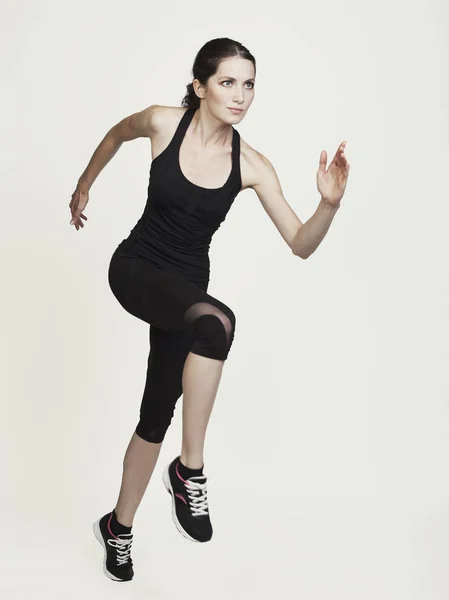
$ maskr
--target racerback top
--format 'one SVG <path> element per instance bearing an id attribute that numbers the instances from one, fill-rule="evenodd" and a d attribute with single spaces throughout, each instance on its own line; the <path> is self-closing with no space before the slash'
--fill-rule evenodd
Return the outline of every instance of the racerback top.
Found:
<path id="1" fill-rule="evenodd" d="M 146 258 L 159 268 L 166 269 L 179 274 L 194 282 L 202 282 L 209 281 L 210 265 L 208 253 L 212 237 L 225 218 L 235 198 L 242 188 L 240 165 L 240 135 L 233 126 L 232 151 L 232 167 L 227 180 L 223 186 L 218 188 L 205 188 L 195 184 L 185 177 L 180 167 L 179 152 L 182 141 L 197 108 L 190 108 L 185 111 L 169 144 L 151 163 L 147 202 L 142 215 L 128 236 L 120 245 L 136 256 Z"/>

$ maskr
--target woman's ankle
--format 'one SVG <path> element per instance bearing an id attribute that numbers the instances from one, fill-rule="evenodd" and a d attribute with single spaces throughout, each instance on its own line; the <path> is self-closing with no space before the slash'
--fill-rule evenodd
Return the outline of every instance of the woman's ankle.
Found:
<path id="1" fill-rule="evenodd" d="M 202 455 L 189 455 L 186 453 L 181 452 L 179 460 L 186 468 L 194 470 L 202 469 L 204 466 L 204 461 Z"/>
<path id="2" fill-rule="evenodd" d="M 114 509 L 117 521 L 122 525 L 126 527 L 132 527 L 133 525 L 133 516 L 130 515 L 125 512 L 121 512 L 116 508 Z"/>

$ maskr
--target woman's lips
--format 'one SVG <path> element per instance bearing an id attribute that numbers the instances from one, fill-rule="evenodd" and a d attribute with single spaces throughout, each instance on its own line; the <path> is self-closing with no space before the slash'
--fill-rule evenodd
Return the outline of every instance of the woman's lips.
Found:
<path id="1" fill-rule="evenodd" d="M 228 107 L 228 109 L 235 113 L 239 113 L 243 112 L 243 109 L 231 108 Z"/>

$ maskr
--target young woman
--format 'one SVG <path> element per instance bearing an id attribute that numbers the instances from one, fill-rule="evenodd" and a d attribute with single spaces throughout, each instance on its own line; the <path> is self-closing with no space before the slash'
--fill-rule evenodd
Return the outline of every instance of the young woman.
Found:
<path id="1" fill-rule="evenodd" d="M 124 457 L 122 483 L 116 507 L 94 523 L 94 533 L 104 549 L 104 572 L 115 581 L 131 580 L 134 574 L 131 553 L 133 519 L 151 477 L 178 399 L 183 394 L 183 435 L 181 451 L 163 470 L 163 483 L 171 495 L 173 520 L 179 531 L 190 540 L 205 542 L 211 539 L 212 531 L 207 498 L 207 479 L 204 473 L 203 452 L 206 430 L 226 360 L 234 338 L 236 318 L 230 307 L 208 293 L 209 273 L 208 249 L 213 235 L 225 218 L 239 191 L 249 188 L 254 189 L 263 207 L 294 254 L 305 259 L 313 253 L 324 237 L 338 209 L 345 190 L 349 169 L 342 143 L 326 171 L 326 151 L 321 152 L 317 180 L 321 199 L 315 214 L 303 224 L 284 198 L 276 172 L 269 160 L 242 140 L 234 125 L 241 122 L 253 102 L 255 91 L 256 60 L 240 42 L 225 38 L 208 41 L 196 56 L 193 67 L 193 79 L 179 108 L 153 105 L 122 120 L 111 129 L 97 148 L 79 181 L 70 203 L 73 225 L 79 230 L 87 219 L 83 213 L 88 201 L 89 190 L 98 175 L 124 142 L 140 137 L 151 138 L 152 158 L 147 202 L 142 215 L 128 237 L 120 243 L 111 258 L 108 275 L 112 292 L 126 311 L 150 325 L 150 345 L 146 382 L 140 409 L 140 418 Z"/>

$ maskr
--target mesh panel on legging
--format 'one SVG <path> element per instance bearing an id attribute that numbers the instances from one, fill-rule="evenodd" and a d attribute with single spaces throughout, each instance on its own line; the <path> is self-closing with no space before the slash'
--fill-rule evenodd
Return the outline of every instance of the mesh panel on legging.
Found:
<path id="1" fill-rule="evenodd" d="M 235 315 L 230 309 L 226 309 L 227 314 L 222 310 L 210 303 L 206 302 L 196 302 L 187 309 L 185 313 L 184 318 L 194 334 L 194 340 L 191 349 L 192 352 L 216 359 L 223 360 L 227 358 L 234 336 L 235 326 Z"/>
<path id="2" fill-rule="evenodd" d="M 225 304 L 207 292 L 207 281 L 195 284 L 176 274 L 156 268 L 145 259 L 138 258 L 117 251 L 110 262 L 109 280 L 112 291 L 120 303 L 130 314 L 150 324 L 151 330 L 150 351 L 145 388 L 142 400 L 140 420 L 136 431 L 141 438 L 153 442 L 162 441 L 172 418 L 176 402 L 182 392 L 182 374 L 185 360 L 189 352 L 217 360 L 226 360 L 234 338 L 236 318 L 232 310 Z"/>

